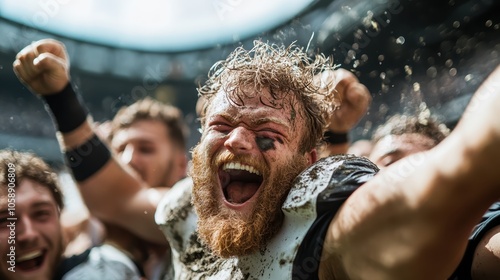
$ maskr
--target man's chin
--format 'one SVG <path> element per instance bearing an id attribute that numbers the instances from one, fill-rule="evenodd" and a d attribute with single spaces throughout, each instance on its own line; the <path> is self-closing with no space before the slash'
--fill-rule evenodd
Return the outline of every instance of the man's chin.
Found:
<path id="1" fill-rule="evenodd" d="M 255 239 L 253 231 L 254 227 L 250 226 L 249 223 L 237 218 L 224 219 L 218 216 L 205 220 L 200 220 L 198 229 L 200 236 L 207 244 L 215 254 L 224 258 L 228 257 L 246 255 L 256 251 L 260 246 L 260 240 Z"/>
<path id="2" fill-rule="evenodd" d="M 204 242 L 216 255 L 226 258 L 236 256 L 243 256 L 257 252 L 265 246 L 266 242 L 270 240 L 281 226 L 282 219 L 282 215 L 269 216 L 270 213 L 261 213 L 258 215 L 251 215 L 251 219 L 244 215 L 242 216 L 232 211 L 234 215 L 221 215 L 226 211 L 221 211 L 220 214 L 210 217 L 200 218 L 198 222 L 198 232 L 200 237 Z"/>

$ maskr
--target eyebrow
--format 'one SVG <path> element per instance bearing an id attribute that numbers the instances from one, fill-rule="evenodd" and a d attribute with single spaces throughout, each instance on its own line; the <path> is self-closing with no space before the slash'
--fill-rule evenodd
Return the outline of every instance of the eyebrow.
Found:
<path id="1" fill-rule="evenodd" d="M 264 124 L 271 123 L 278 125 L 282 127 L 288 131 L 290 131 L 290 127 L 288 123 L 285 122 L 281 119 L 274 117 L 262 117 L 264 118 L 259 118 L 255 120 L 250 120 L 250 125 L 257 126 Z M 237 123 L 238 121 L 236 117 L 230 114 L 226 113 L 221 113 L 217 115 L 223 118 L 224 118 L 232 123 Z"/>
<path id="2" fill-rule="evenodd" d="M 30 205 L 31 207 L 35 207 L 37 208 L 47 206 L 51 206 L 49 207 L 55 206 L 55 203 L 53 203 L 50 201 L 38 201 L 40 202 L 36 202 Z"/>
<path id="3" fill-rule="evenodd" d="M 281 126 L 287 129 L 291 128 L 289 126 L 289 125 L 280 119 L 272 117 L 264 117 L 266 118 L 261 118 L 251 122 L 253 123 L 251 124 L 258 125 L 259 125 L 267 123 L 273 123 Z"/>
<path id="4" fill-rule="evenodd" d="M 398 154 L 402 152 L 401 149 L 397 148 L 394 148 L 388 151 L 383 153 L 380 158 L 386 157 L 389 156 Z"/>
<path id="5" fill-rule="evenodd" d="M 29 205 L 29 207 L 35 208 L 50 207 L 55 206 L 56 209 L 59 207 L 54 203 L 50 201 L 39 201 Z M 0 210 L 0 216 L 7 215 L 9 214 L 9 209 L 4 209 Z M 12 210 L 15 212 L 15 209 Z"/>

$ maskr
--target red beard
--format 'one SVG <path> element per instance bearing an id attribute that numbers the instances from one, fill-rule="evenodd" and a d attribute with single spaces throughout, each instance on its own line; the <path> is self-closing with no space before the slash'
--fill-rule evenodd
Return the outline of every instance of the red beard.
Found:
<path id="1" fill-rule="evenodd" d="M 273 166 L 273 171 L 269 166 L 259 170 L 267 170 L 264 175 L 264 181 L 260 187 L 261 191 L 251 215 L 247 217 L 238 212 L 220 205 L 217 198 L 217 190 L 220 186 L 217 173 L 219 167 L 217 154 L 212 161 L 203 146 L 199 145 L 193 149 L 193 166 L 191 174 L 194 182 L 193 193 L 193 201 L 198 217 L 198 232 L 201 239 L 216 255 L 223 257 L 240 256 L 250 254 L 262 249 L 281 227 L 283 220 L 283 215 L 281 207 L 292 185 L 294 178 L 307 167 L 307 161 L 304 155 L 295 155 L 291 160 L 282 160 L 283 164 L 279 166 Z"/>

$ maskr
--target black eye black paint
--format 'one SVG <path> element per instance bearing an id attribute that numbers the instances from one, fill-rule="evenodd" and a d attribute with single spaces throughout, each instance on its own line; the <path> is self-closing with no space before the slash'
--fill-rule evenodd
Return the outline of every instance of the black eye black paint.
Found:
<path id="1" fill-rule="evenodd" d="M 256 142 L 260 150 L 265 151 L 269 150 L 270 149 L 275 149 L 274 140 L 269 138 L 263 137 L 256 137 Z"/>

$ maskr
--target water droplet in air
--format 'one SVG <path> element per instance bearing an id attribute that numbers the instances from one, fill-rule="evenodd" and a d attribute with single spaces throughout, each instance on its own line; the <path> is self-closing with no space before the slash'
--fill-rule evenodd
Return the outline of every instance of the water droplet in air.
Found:
<path id="1" fill-rule="evenodd" d="M 412 68 L 410 66 L 406 65 L 404 66 L 405 72 L 407 75 L 412 75 Z"/>
<path id="2" fill-rule="evenodd" d="M 445 64 L 447 67 L 451 67 L 453 64 L 453 60 L 449 59 L 447 60 L 446 60 Z"/>
<path id="3" fill-rule="evenodd" d="M 427 70 L 427 76 L 431 78 L 435 78 L 437 75 L 437 69 L 434 67 L 429 67 Z"/>
<path id="4" fill-rule="evenodd" d="M 413 91 L 417 92 L 420 91 L 420 84 L 418 83 L 414 83 L 413 86 Z"/>

